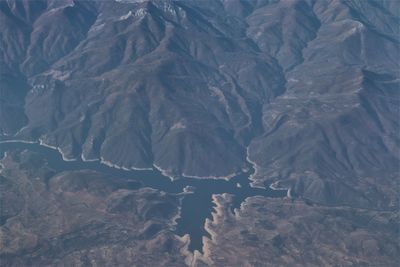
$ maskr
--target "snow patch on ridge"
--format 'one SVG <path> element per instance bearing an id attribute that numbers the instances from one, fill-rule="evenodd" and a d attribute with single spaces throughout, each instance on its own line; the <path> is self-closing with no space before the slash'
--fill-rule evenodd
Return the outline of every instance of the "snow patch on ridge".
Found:
<path id="1" fill-rule="evenodd" d="M 120 20 L 125 20 L 132 16 L 132 12 L 130 10 L 127 14 L 123 15 L 118 19 Z"/>
<path id="2" fill-rule="evenodd" d="M 135 11 L 134 12 L 130 11 L 124 15 L 120 16 L 118 19 L 118 21 L 121 21 L 126 20 L 131 17 L 143 18 L 148 12 L 149 11 L 145 8 L 140 8 Z"/>
<path id="3" fill-rule="evenodd" d="M 181 129 L 185 129 L 186 127 L 186 126 L 185 122 L 181 120 L 182 121 L 179 121 L 173 125 L 170 129 L 171 130 Z"/>

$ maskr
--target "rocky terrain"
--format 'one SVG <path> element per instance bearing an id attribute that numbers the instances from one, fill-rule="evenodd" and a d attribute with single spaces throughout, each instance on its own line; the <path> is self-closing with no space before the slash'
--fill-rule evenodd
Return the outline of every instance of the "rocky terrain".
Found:
<path id="1" fill-rule="evenodd" d="M 188 177 L 226 179 L 253 167 L 252 185 L 266 188 L 272 183 L 282 188 L 290 188 L 291 201 L 250 198 L 235 215 L 227 213 L 230 197 L 215 195 L 219 219 L 205 225 L 215 233 L 214 239 L 206 243 L 208 255 L 191 254 L 191 264 L 237 265 L 256 265 L 266 261 L 277 266 L 284 264 L 356 266 L 395 266 L 398 259 L 398 225 L 394 224 L 399 208 L 400 128 L 400 86 L 399 82 L 400 2 L 393 0 L 137 0 L 95 1 L 59 0 L 7 0 L 0 3 L 0 140 L 26 140 L 59 149 L 65 159 L 98 160 L 111 166 L 129 169 L 157 169 L 172 178 Z M 3 160 L 3 189 L 1 217 L 5 233 L 1 240 L 6 262 L 16 265 L 56 262 L 50 255 L 57 255 L 59 262 L 68 262 L 66 256 L 76 252 L 91 260 L 81 236 L 99 226 L 100 237 L 93 233 L 96 260 L 106 255 L 115 255 L 103 264 L 123 264 L 118 253 L 130 253 L 150 263 L 165 251 L 151 247 L 159 237 L 172 252 L 165 265 L 178 265 L 183 261 L 175 252 L 180 250 L 184 241 L 168 232 L 172 218 L 180 206 L 175 196 L 141 188 L 129 189 L 125 182 L 104 177 L 101 173 L 52 173 L 44 167 L 36 168 L 34 157 L 21 165 L 18 153 Z M 160 234 L 142 239 L 131 238 L 125 242 L 148 244 L 150 250 L 124 250 L 121 243 L 100 253 L 101 240 L 119 240 L 121 226 L 138 236 L 153 219 L 143 217 L 142 211 L 124 213 L 120 220 L 107 207 L 124 196 L 119 189 L 124 188 L 137 204 L 158 205 L 158 200 L 170 208 L 156 228 L 163 229 Z M 81 240 L 70 245 L 47 245 L 51 238 L 85 226 L 89 228 L 69 238 Z M 22 224 L 22 220 L 39 221 L 49 215 L 57 223 L 55 228 Z M 86 188 L 94 177 L 99 180 L 104 191 L 100 196 Z M 60 225 L 58 220 L 84 212 L 76 225 Z M 253 224 L 244 217 L 248 216 L 274 229 L 248 228 Z M 19 196 L 31 191 L 40 192 L 26 197 L 33 212 L 22 211 L 26 205 Z M 49 248 L 66 250 L 66 254 L 52 253 Z M 253 233 L 258 239 L 250 241 L 247 233 Z M 59 200 L 62 208 L 50 207 Z M 265 213 L 252 204 L 266 207 Z M 83 265 L 88 262 L 74 256 Z M 138 224 L 128 224 L 132 217 Z M 86 203 L 75 206 L 72 201 Z M 264 247 L 261 237 L 268 241 Z"/>
<path id="2" fill-rule="evenodd" d="M 180 200 L 182 196 L 142 187 L 139 181 L 107 176 L 94 171 L 77 171 L 55 172 L 41 155 L 33 152 L 16 150 L 7 153 L 0 162 L 0 201 L 1 205 L 0 230 L 0 258 L 2 266 L 195 266 L 266 266 L 321 266 L 396 266 L 399 259 L 400 246 L 398 240 L 400 225 L 398 211 L 386 211 L 346 207 L 325 207 L 300 200 L 251 197 L 232 213 L 233 195 L 212 195 L 215 206 L 211 219 L 206 219 L 205 228 L 211 238 L 203 237 L 203 253 L 188 251 L 189 236 L 177 236 L 174 232 L 176 222 L 180 215 Z"/>
<path id="3" fill-rule="evenodd" d="M 240 171 L 250 164 L 246 157 L 258 168 L 253 182 L 259 186 L 276 179 L 290 179 L 292 183 L 300 180 L 305 186 L 328 181 L 338 187 L 357 186 L 366 175 L 384 180 L 398 171 L 399 126 L 397 120 L 399 101 L 398 83 L 399 31 L 399 9 L 397 1 L 266 1 L 135 1 L 2 1 L 0 7 L 1 33 L 1 132 L 3 136 L 15 135 L 19 138 L 35 140 L 60 148 L 67 158 L 102 159 L 127 168 L 151 168 L 156 165 L 172 176 L 225 177 Z"/>
<path id="4" fill-rule="evenodd" d="M 214 195 L 214 202 L 218 205 L 212 219 L 206 222 L 207 229 L 212 235 L 212 239 L 206 239 L 206 252 L 197 262 L 197 266 L 211 265 L 216 266 L 340 266 L 398 266 L 400 248 L 398 240 L 400 225 L 399 220 L 400 212 L 374 211 L 344 207 L 329 208 L 318 206 L 310 206 L 301 201 L 297 201 L 268 199 L 256 197 L 250 198 L 233 214 L 226 207 L 231 204 L 231 195 Z"/>
<path id="5" fill-rule="evenodd" d="M 168 194 L 148 188 L 142 188 L 139 182 L 108 177 L 95 172 L 83 171 L 55 173 L 40 155 L 26 151 L 9 153 L 1 162 L 0 181 L 1 224 L 0 229 L 0 266 L 185 266 L 185 259 L 180 252 L 185 249 L 186 239 L 173 235 L 175 220 L 179 214 L 179 196 Z"/>

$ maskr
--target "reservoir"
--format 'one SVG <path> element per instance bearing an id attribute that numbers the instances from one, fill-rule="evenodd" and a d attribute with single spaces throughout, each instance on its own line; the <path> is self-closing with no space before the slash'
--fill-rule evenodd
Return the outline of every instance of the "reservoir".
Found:
<path id="1" fill-rule="evenodd" d="M 202 236 L 209 236 L 208 232 L 204 229 L 204 225 L 206 218 L 212 218 L 211 214 L 213 209 L 212 195 L 226 193 L 233 195 L 233 206 L 231 207 L 232 213 L 235 208 L 239 208 L 241 203 L 248 197 L 255 196 L 260 196 L 281 198 L 286 196 L 288 190 L 274 190 L 267 187 L 266 189 L 251 187 L 249 177 L 254 171 L 251 167 L 249 172 L 239 174 L 228 181 L 220 179 L 203 179 L 187 178 L 183 177 L 173 181 L 156 169 L 152 170 L 124 170 L 110 167 L 97 161 L 82 161 L 80 158 L 75 161 L 64 161 L 61 155 L 57 150 L 43 146 L 37 143 L 28 143 L 21 141 L 0 141 L 0 157 L 2 158 L 5 151 L 18 150 L 27 150 L 41 154 L 47 161 L 50 167 L 57 172 L 83 170 L 90 170 L 116 177 L 137 181 L 141 183 L 143 187 L 148 187 L 166 192 L 175 194 L 182 193 L 185 187 L 190 186 L 193 192 L 184 195 L 182 202 L 181 216 L 177 221 L 175 232 L 178 235 L 182 236 L 186 234 L 190 234 L 190 241 L 189 250 L 193 252 L 195 250 L 202 252 Z"/>

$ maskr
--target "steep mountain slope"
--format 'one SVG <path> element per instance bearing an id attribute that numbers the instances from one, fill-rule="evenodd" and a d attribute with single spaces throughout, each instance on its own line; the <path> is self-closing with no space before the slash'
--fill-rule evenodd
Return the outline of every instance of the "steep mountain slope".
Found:
<path id="1" fill-rule="evenodd" d="M 16 135 L 12 138 L 39 140 L 44 144 L 60 148 L 66 159 L 81 157 L 88 160 L 99 159 L 125 168 L 160 168 L 171 176 L 213 177 L 222 178 L 246 170 L 252 163 L 257 170 L 252 178 L 255 185 L 264 186 L 279 179 L 297 194 L 319 203 L 334 205 L 339 204 L 393 208 L 397 200 L 395 189 L 399 164 L 399 72 L 399 7 L 396 1 L 118 1 L 67 1 L 1 1 L 1 132 L 3 136 Z"/>
<path id="2" fill-rule="evenodd" d="M 400 144 L 400 87 L 399 82 L 400 2 L 392 0 L 143 0 L 89 1 L 67 0 L 0 0 L 0 140 L 18 140 L 33 141 L 59 149 L 65 159 L 99 160 L 110 166 L 131 169 L 158 169 L 172 178 L 182 177 L 228 179 L 237 173 L 255 170 L 250 178 L 254 186 L 290 188 L 288 195 L 291 200 L 248 199 L 232 213 L 233 199 L 226 195 L 214 195 L 215 211 L 213 221 L 207 220 L 205 225 L 212 238 L 204 243 L 204 255 L 180 249 L 188 243 L 169 232 L 173 217 L 180 210 L 176 197 L 148 189 L 133 189 L 117 179 L 109 184 L 101 173 L 73 172 L 54 175 L 37 156 L 24 152 L 15 152 L 2 160 L 0 180 L 2 202 L 8 203 L 0 212 L 2 236 L 1 246 L 8 251 L 2 256 L 10 265 L 49 264 L 55 260 L 65 260 L 68 264 L 77 259 L 84 265 L 89 259 L 109 265 L 134 263 L 117 261 L 129 254 L 153 264 L 157 255 L 169 255 L 163 265 L 212 265 L 259 264 L 270 258 L 272 266 L 291 265 L 396 266 L 400 246 L 398 240 Z M 145 209 L 160 210 L 159 203 L 165 203 L 171 212 L 156 225 L 157 237 L 142 235 L 154 218 L 141 218 L 146 211 L 129 212 L 146 199 Z M 149 249 L 143 253 L 123 248 L 136 242 Z M 61 225 L 60 218 L 68 218 L 68 223 L 75 220 L 71 213 L 83 214 L 74 225 Z M 70 246 L 50 240 L 54 236 L 71 240 Z M 55 221 L 55 228 L 46 228 L 44 218 Z M 122 233 L 127 229 L 135 237 L 145 238 L 130 240 Z M 47 241 L 59 250 L 55 253 L 43 246 Z M 103 225 L 96 224 L 89 215 L 104 221 Z M 127 217 L 139 223 L 124 225 Z M 84 233 L 88 233 L 89 246 L 85 246 Z M 52 208 L 53 198 L 62 209 Z M 103 252 L 115 256 L 103 259 Z M 111 238 L 115 247 L 103 240 Z M 22 225 L 24 220 L 31 222 L 32 226 Z M 163 246 L 155 249 L 160 239 Z M 88 252 L 94 247 L 95 255 Z"/>
<path id="3" fill-rule="evenodd" d="M 265 105 L 263 112 L 266 132 L 251 143 L 250 150 L 250 158 L 256 162 L 258 169 L 255 179 L 258 184 L 272 177 L 289 179 L 289 183 L 296 183 L 297 193 L 318 202 L 325 204 L 344 204 L 368 207 L 377 205 L 392 206 L 397 202 L 396 184 L 399 167 L 399 101 L 398 58 L 399 54 L 398 43 L 399 30 L 398 17 L 391 15 L 386 7 L 374 6 L 372 1 L 356 2 L 345 1 L 345 5 L 339 6 L 337 1 L 323 7 L 320 2 L 316 2 L 314 9 L 321 24 L 317 36 L 302 50 L 303 62 L 285 73 L 287 81 L 285 94 L 275 99 L 271 105 Z M 348 14 L 352 15 L 353 19 L 339 18 Z M 351 199 L 347 199 L 349 195 L 355 196 Z"/>

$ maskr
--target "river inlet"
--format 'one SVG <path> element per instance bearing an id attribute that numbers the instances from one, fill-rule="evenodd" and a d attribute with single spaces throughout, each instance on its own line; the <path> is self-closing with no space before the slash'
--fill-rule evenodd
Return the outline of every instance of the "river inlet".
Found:
<path id="1" fill-rule="evenodd" d="M 200 179 L 183 177 L 173 181 L 168 177 L 163 175 L 159 170 L 124 170 L 108 166 L 98 161 L 84 161 L 80 159 L 72 161 L 65 161 L 57 150 L 35 143 L 7 140 L 9 141 L 0 141 L 0 155 L 2 158 L 5 152 L 15 150 L 28 150 L 43 155 L 51 168 L 58 172 L 82 170 L 91 170 L 108 175 L 137 181 L 141 183 L 143 187 L 148 187 L 170 193 L 176 194 L 184 192 L 186 187 L 190 186 L 192 190 L 183 196 L 181 211 L 181 216 L 177 220 L 177 224 L 175 227 L 175 233 L 180 236 L 187 234 L 190 236 L 190 243 L 188 249 L 192 252 L 196 250 L 203 253 L 203 248 L 202 236 L 210 237 L 209 233 L 204 229 L 204 225 L 206 218 L 212 218 L 212 214 L 214 205 L 212 201 L 212 195 L 227 193 L 233 195 L 233 204 L 231 208 L 232 212 L 248 197 L 255 196 L 259 196 L 281 198 L 287 196 L 287 190 L 274 190 L 270 188 L 262 189 L 264 188 L 251 187 L 249 177 L 255 171 L 251 168 L 248 172 L 239 174 L 231 178 L 229 181 L 221 179 Z"/>

